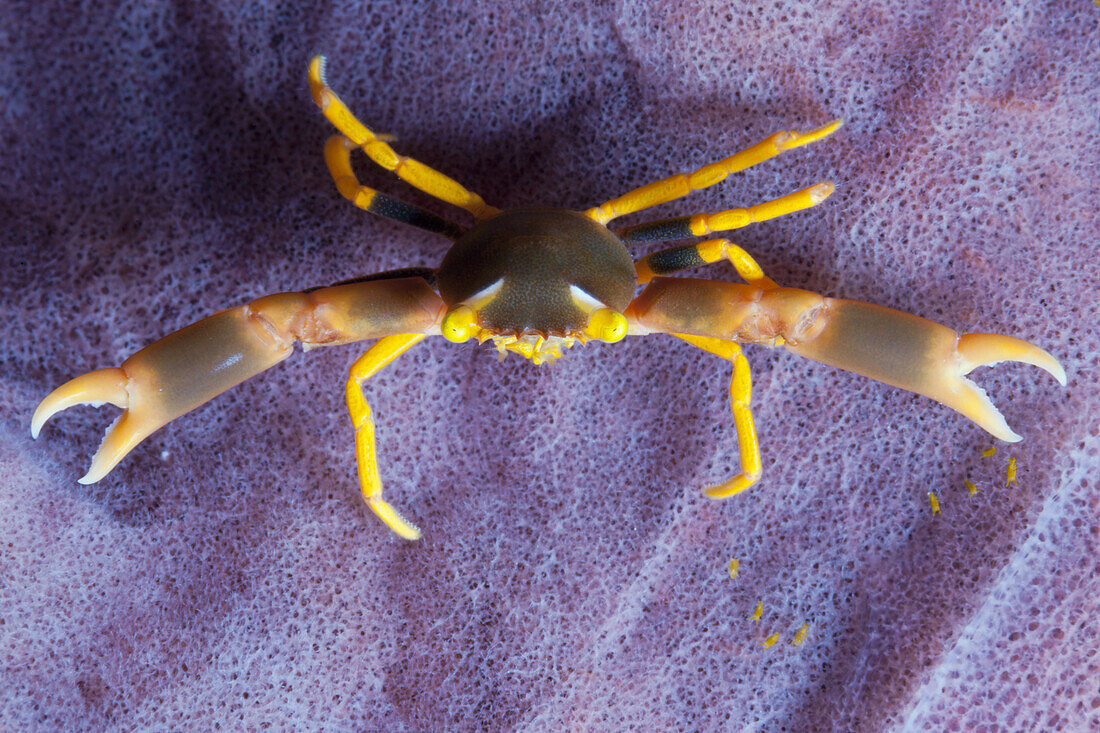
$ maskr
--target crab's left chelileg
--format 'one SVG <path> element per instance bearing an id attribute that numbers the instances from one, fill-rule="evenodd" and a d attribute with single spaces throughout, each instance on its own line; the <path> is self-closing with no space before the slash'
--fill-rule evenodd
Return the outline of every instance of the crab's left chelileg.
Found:
<path id="1" fill-rule="evenodd" d="M 315 55 L 310 61 L 308 73 L 309 86 L 314 100 L 328 120 L 344 135 L 361 148 L 370 159 L 380 166 L 391 171 L 407 183 L 434 197 L 465 209 L 479 219 L 489 218 L 499 213 L 499 209 L 486 204 L 482 197 L 440 172 L 410 157 L 399 155 L 388 143 L 358 120 L 324 80 L 324 57 Z"/>
<path id="2" fill-rule="evenodd" d="M 152 432 L 224 391 L 290 357 L 297 341 L 308 347 L 342 344 L 400 334 L 437 334 L 446 309 L 442 301 L 422 277 L 409 277 L 344 284 L 301 293 L 276 293 L 212 315 L 163 338 L 133 354 L 118 367 L 97 370 L 75 378 L 54 390 L 40 404 L 32 417 L 31 432 L 36 438 L 46 422 L 55 414 L 74 405 L 111 403 L 124 409 L 122 414 L 107 432 L 81 484 L 99 481 L 128 453 Z"/>
<path id="3" fill-rule="evenodd" d="M 359 482 L 362 495 L 367 504 L 386 525 L 403 538 L 416 541 L 421 535 L 420 530 L 401 516 L 382 496 L 382 484 L 377 465 L 373 422 L 371 410 L 362 392 L 362 383 L 367 379 L 424 338 L 425 334 L 401 334 L 386 337 L 380 340 L 352 364 L 346 386 L 346 402 L 355 431 L 355 440 Z"/>
<path id="4" fill-rule="evenodd" d="M 720 484 L 705 488 L 704 493 L 711 498 L 720 499 L 731 497 L 758 482 L 762 472 L 759 448 L 751 408 L 751 375 L 748 363 L 739 345 L 731 341 L 701 336 L 673 333 L 672 335 L 692 345 L 732 362 L 733 373 L 729 389 L 730 403 L 738 437 L 740 459 L 742 472 Z"/>

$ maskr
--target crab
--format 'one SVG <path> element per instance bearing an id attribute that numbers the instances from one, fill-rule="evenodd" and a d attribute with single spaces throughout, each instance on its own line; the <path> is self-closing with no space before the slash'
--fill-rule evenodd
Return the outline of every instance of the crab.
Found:
<path id="1" fill-rule="evenodd" d="M 744 249 L 723 236 L 667 247 L 635 260 L 627 245 L 701 238 L 813 207 L 833 193 L 832 183 L 823 183 L 756 205 L 611 229 L 613 220 L 717 184 L 732 174 L 833 134 L 842 123 L 838 120 L 807 133 L 781 131 L 721 161 L 648 184 L 584 211 L 550 208 L 500 210 L 447 176 L 392 149 L 390 137 L 376 134 L 358 120 L 325 81 L 323 57 L 311 59 L 307 76 L 313 99 L 339 133 L 326 142 L 323 156 L 339 192 L 357 207 L 453 240 L 439 267 L 384 272 L 327 287 L 269 295 L 207 317 L 138 351 L 120 365 L 80 375 L 51 392 L 37 407 L 30 426 L 34 438 L 53 415 L 74 405 L 112 403 L 124 411 L 106 434 L 80 484 L 97 483 L 149 434 L 226 390 L 290 357 L 296 342 L 307 348 L 377 339 L 351 366 L 344 393 L 353 428 L 360 490 L 367 505 L 396 535 L 413 541 L 422 534 L 385 499 L 377 464 L 372 413 L 361 388 L 366 380 L 429 335 L 457 343 L 491 340 L 501 354 L 516 353 L 538 365 L 559 358 L 570 347 L 590 341 L 616 343 L 628 336 L 668 334 L 732 363 L 730 398 L 738 442 L 741 472 L 703 492 L 716 500 L 734 496 L 761 480 L 762 464 L 750 403 L 752 378 L 740 344 L 780 345 L 797 354 L 929 397 L 961 413 L 1000 440 L 1020 441 L 982 390 L 964 376 L 977 367 L 1010 360 L 1040 367 L 1065 386 L 1065 372 L 1053 355 L 1025 341 L 1004 335 L 958 332 L 938 323 L 888 308 L 777 285 Z M 355 148 L 411 186 L 469 213 L 476 221 L 468 228 L 362 185 L 351 168 Z M 744 283 L 667 276 L 721 259 L 729 262 Z"/>

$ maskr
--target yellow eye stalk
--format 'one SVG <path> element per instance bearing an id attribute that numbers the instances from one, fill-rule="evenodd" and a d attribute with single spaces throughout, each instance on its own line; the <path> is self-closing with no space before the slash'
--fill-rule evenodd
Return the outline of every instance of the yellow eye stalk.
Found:
<path id="1" fill-rule="evenodd" d="M 478 327 L 476 314 L 473 309 L 466 305 L 462 305 L 447 314 L 441 324 L 441 332 L 444 338 L 455 343 L 463 343 L 471 338 L 476 338 L 481 331 Z"/>
<path id="2" fill-rule="evenodd" d="M 584 333 L 590 338 L 609 343 L 614 343 L 620 341 L 626 336 L 628 325 L 625 317 L 620 313 L 608 308 L 602 308 L 593 312 Z"/>
<path id="3" fill-rule="evenodd" d="M 759 481 L 763 472 L 751 408 L 751 376 L 740 343 L 777 347 L 923 395 L 955 409 L 1001 440 L 1020 441 L 982 390 L 964 376 L 977 367 L 1009 360 L 1036 365 L 1065 385 L 1065 373 L 1055 357 L 1024 340 L 993 334 L 963 334 L 923 318 L 869 304 L 830 298 L 775 283 L 744 248 L 723 237 L 665 247 L 635 259 L 628 245 L 689 239 L 731 230 L 816 207 L 833 193 L 827 181 L 753 206 L 650 222 L 612 231 L 607 225 L 615 219 L 715 185 L 728 176 L 835 133 L 839 120 L 806 133 L 779 132 L 718 162 L 645 185 L 582 212 L 549 208 L 500 210 L 449 177 L 393 149 L 390 136 L 377 134 L 357 119 L 324 79 L 322 58 L 316 56 L 308 67 L 309 88 L 317 105 L 338 132 L 324 147 L 324 158 L 339 193 L 360 208 L 452 241 L 438 267 L 384 273 L 329 287 L 268 296 L 209 316 L 140 350 L 116 367 L 89 372 L 55 389 L 40 403 L 30 423 L 33 437 L 54 414 L 77 404 L 111 402 L 124 412 L 109 430 L 81 482 L 97 482 L 142 440 L 163 425 L 290 356 L 297 341 L 308 348 L 378 339 L 351 367 L 344 389 L 354 432 L 361 493 L 369 508 L 402 538 L 417 539 L 421 533 L 384 499 L 376 458 L 373 416 L 361 388 L 364 381 L 429 335 L 456 342 L 493 340 L 500 353 L 514 352 L 538 364 L 557 358 L 576 341 L 620 342 L 627 335 L 668 334 L 731 362 L 730 404 L 739 441 L 741 473 L 704 491 L 715 500 L 733 496 Z M 474 222 L 468 227 L 359 184 L 349 158 L 357 150 L 413 187 L 459 209 Z M 728 262 L 745 283 L 667 277 L 720 259 Z M 1006 479 L 1016 479 L 1013 461 Z"/>

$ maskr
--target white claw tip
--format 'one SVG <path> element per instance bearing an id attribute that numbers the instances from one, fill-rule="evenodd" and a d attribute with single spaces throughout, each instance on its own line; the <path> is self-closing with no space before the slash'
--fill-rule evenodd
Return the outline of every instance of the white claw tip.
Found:
<path id="1" fill-rule="evenodd" d="M 122 454 L 109 459 L 103 455 L 102 445 L 101 448 L 92 459 L 92 463 L 85 475 L 78 479 L 78 483 L 85 485 L 96 483 L 106 476 L 114 467 L 121 458 Z"/>
<path id="2" fill-rule="evenodd" d="M 1064 369 L 1061 364 L 1056 361 L 1048 371 L 1059 383 L 1064 388 L 1067 384 L 1067 378 Z"/>
<path id="3" fill-rule="evenodd" d="M 34 440 L 39 437 L 41 430 L 47 421 L 59 410 L 52 405 L 48 404 L 49 398 L 38 405 L 32 417 L 30 428 L 31 435 Z"/>
<path id="4" fill-rule="evenodd" d="M 809 193 L 811 200 L 814 204 L 819 204 L 829 197 L 835 190 L 835 185 L 830 182 L 824 182 L 815 185 L 809 189 Z"/>

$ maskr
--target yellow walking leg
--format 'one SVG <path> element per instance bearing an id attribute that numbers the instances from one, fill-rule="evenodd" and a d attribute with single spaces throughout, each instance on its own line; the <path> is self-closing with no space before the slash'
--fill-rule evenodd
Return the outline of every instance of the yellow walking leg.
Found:
<path id="1" fill-rule="evenodd" d="M 820 183 L 813 186 L 773 200 L 745 208 L 733 209 L 712 214 L 700 214 L 691 217 L 689 225 L 693 236 L 698 236 L 741 228 L 751 223 L 761 222 L 815 206 L 830 196 L 835 189 L 832 183 Z"/>
<path id="2" fill-rule="evenodd" d="M 344 135 L 333 135 L 326 143 L 324 150 L 325 161 L 339 192 L 356 206 L 369 212 L 403 223 L 412 225 L 454 239 L 458 238 L 464 232 L 459 226 L 422 208 L 391 197 L 360 184 L 351 166 L 350 153 L 357 146 Z"/>
<path id="3" fill-rule="evenodd" d="M 759 143 L 718 162 L 710 164 L 690 173 L 682 173 L 648 184 L 586 211 L 588 217 L 605 225 L 613 219 L 682 197 L 693 191 L 702 189 L 717 184 L 733 173 L 746 169 L 778 155 L 783 152 L 824 138 L 841 126 L 841 120 L 835 120 L 827 125 L 805 134 L 793 131 L 777 132 Z"/>
<path id="4" fill-rule="evenodd" d="M 686 269 L 712 263 L 724 258 L 730 262 L 741 277 L 748 283 L 766 289 L 773 289 L 779 286 L 764 274 L 761 267 L 750 254 L 738 245 L 726 239 L 712 239 L 700 243 L 678 246 L 655 252 L 635 262 L 636 274 L 639 284 L 647 284 L 653 277 L 666 275 Z"/>
<path id="5" fill-rule="evenodd" d="M 702 236 L 707 234 L 729 231 L 806 209 L 818 205 L 830 196 L 836 187 L 830 183 L 820 183 L 805 189 L 765 202 L 745 208 L 736 208 L 710 214 L 700 214 L 644 223 L 616 230 L 617 234 L 627 243 L 653 241 L 662 241 Z"/>
<path id="6" fill-rule="evenodd" d="M 386 525 L 403 538 L 410 540 L 420 539 L 420 530 L 401 516 L 391 505 L 382 498 L 382 485 L 377 465 L 373 422 L 370 408 L 362 392 L 361 383 L 391 362 L 423 338 L 425 334 L 402 334 L 385 337 L 378 341 L 352 364 L 346 386 L 346 402 L 354 428 L 359 481 L 362 495 L 367 504 Z"/>
<path id="7" fill-rule="evenodd" d="M 755 484 L 760 478 L 762 473 L 759 449 L 750 405 L 751 399 L 751 376 L 748 363 L 737 343 L 721 339 L 683 334 L 671 334 L 690 344 L 732 362 L 733 372 L 729 391 L 731 407 L 738 437 L 742 472 L 723 483 L 705 488 L 704 493 L 713 499 L 724 499 L 732 496 Z"/>
<path id="8" fill-rule="evenodd" d="M 465 209 L 480 220 L 499 214 L 499 209 L 486 204 L 482 198 L 447 176 L 412 158 L 399 155 L 392 147 L 357 119 L 324 80 L 324 57 L 315 55 L 310 61 L 308 75 L 311 94 L 324 115 L 339 131 L 361 148 L 372 161 L 384 168 L 393 172 L 404 181 L 432 196 Z"/>

